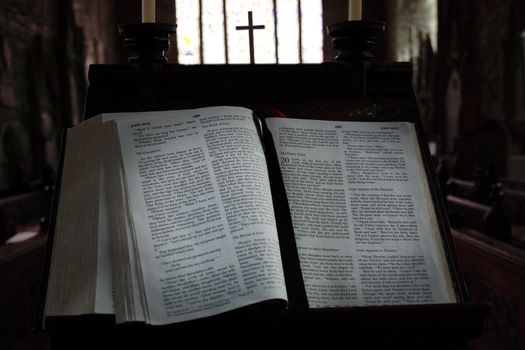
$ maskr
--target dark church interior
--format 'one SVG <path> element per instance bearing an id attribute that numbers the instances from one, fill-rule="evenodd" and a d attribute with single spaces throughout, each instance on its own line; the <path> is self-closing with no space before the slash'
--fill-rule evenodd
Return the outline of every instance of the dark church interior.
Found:
<path id="1" fill-rule="evenodd" d="M 521 0 L 363 0 L 362 19 L 385 21 L 386 27 L 373 50 L 375 62 L 409 61 L 412 69 L 411 82 L 450 225 L 457 255 L 472 303 L 488 305 L 490 309 L 479 337 L 468 341 L 466 348 L 500 350 L 525 348 L 525 2 Z M 141 22 L 141 2 L 137 0 L 1 0 L 0 9 L 0 349 L 52 349 L 48 333 L 32 331 L 37 306 L 46 248 L 49 217 L 60 160 L 59 151 L 63 128 L 82 122 L 85 111 L 84 103 L 89 84 L 88 69 L 91 64 L 127 64 L 127 54 L 117 29 L 118 24 Z M 322 0 L 322 26 L 347 21 L 349 0 Z M 185 8 L 176 6 L 176 1 L 156 0 L 156 22 L 174 23 L 176 14 L 184 13 Z M 320 27 L 319 62 L 334 62 L 337 54 L 326 31 Z M 167 52 L 168 64 L 184 64 L 181 47 L 175 35 Z M 300 40 L 308 42 L 310 36 L 304 35 Z M 200 62 L 206 63 L 200 48 Z M 198 1 L 201 7 L 209 2 Z M 255 21 L 259 20 L 254 8 Z"/>

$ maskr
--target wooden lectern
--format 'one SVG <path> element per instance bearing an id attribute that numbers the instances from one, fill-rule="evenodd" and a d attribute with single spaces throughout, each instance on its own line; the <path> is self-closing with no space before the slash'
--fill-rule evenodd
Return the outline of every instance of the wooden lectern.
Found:
<path id="1" fill-rule="evenodd" d="M 411 85 L 411 66 L 407 63 L 370 63 L 369 44 L 385 25 L 378 22 L 363 22 L 359 24 L 349 22 L 329 27 L 330 34 L 334 36 L 334 47 L 341 49 L 340 63 L 331 63 L 304 65 L 211 65 L 187 66 L 164 64 L 162 57 L 163 42 L 157 43 L 161 56 L 134 47 L 146 34 L 135 27 L 120 28 L 133 52 L 128 65 L 91 65 L 89 73 L 89 83 L 84 114 L 85 120 L 100 113 L 182 109 L 218 105 L 244 106 L 262 112 L 275 108 L 287 116 L 350 120 L 407 121 L 415 123 L 434 202 L 436 207 L 444 245 L 459 300 L 458 304 L 372 307 L 309 310 L 305 301 L 304 284 L 301 289 L 302 278 L 292 262 L 285 276 L 294 281 L 288 286 L 291 305 L 285 311 L 239 310 L 208 318 L 167 326 L 155 327 L 138 324 L 115 325 L 113 317 L 85 317 L 46 320 L 46 326 L 56 347 L 74 347 L 80 344 L 88 347 L 103 346 L 107 344 L 130 345 L 144 343 L 150 346 L 166 343 L 170 344 L 183 338 L 197 344 L 205 339 L 227 344 L 236 342 L 239 333 L 249 334 L 254 339 L 275 339 L 275 344 L 279 344 L 277 335 L 302 343 L 343 341 L 349 348 L 358 343 L 369 347 L 382 346 L 434 349 L 463 348 L 468 340 L 475 338 L 481 333 L 484 318 L 488 311 L 486 306 L 469 304 L 464 282 L 457 261 L 448 223 L 430 158 Z M 288 230 L 292 228 L 288 218 L 278 218 L 279 229 Z M 157 30 L 167 34 L 175 28 L 149 25 L 149 31 Z M 283 259 L 297 259 L 294 252 L 282 247 Z M 359 39 L 357 45 L 350 38 L 352 34 Z"/>

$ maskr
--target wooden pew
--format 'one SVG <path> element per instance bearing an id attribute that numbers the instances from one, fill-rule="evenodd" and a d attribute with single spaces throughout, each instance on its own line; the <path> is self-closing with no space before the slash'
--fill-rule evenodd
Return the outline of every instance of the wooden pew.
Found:
<path id="1" fill-rule="evenodd" d="M 42 333 L 38 334 L 31 332 L 40 289 L 40 282 L 44 266 L 44 255 L 46 247 L 47 237 L 45 233 L 45 226 L 50 207 L 52 194 L 50 188 L 0 199 L 0 211 L 3 221 L 0 228 L 0 349 L 45 349 L 49 347 L 47 335 Z M 6 239 L 21 232 L 38 234 L 34 237 L 19 243 L 3 244 Z"/>
<path id="2" fill-rule="evenodd" d="M 525 190 L 504 184 L 499 189 L 498 199 L 493 206 L 477 202 L 471 199 L 475 197 L 475 183 L 453 178 L 450 182 L 454 191 L 446 197 L 448 215 L 453 228 L 452 233 L 458 256 L 472 302 L 491 305 L 491 311 L 485 323 L 485 328 L 481 337 L 472 344 L 473 349 L 503 349 L 525 349 L 525 213 Z"/>
<path id="3" fill-rule="evenodd" d="M 485 323 L 485 328 L 481 338 L 474 342 L 473 349 L 525 349 L 525 250 L 482 233 L 467 229 L 453 229 L 452 233 L 461 266 L 473 303 L 490 304 L 491 311 Z"/>
<path id="4" fill-rule="evenodd" d="M 446 199 L 447 212 L 449 217 L 450 222 L 453 227 L 466 228 L 477 231 L 508 242 L 512 241 L 510 221 L 507 216 L 502 210 L 500 204 L 493 206 L 487 205 L 452 195 L 448 195 Z"/>
<path id="5" fill-rule="evenodd" d="M 487 230 L 485 218 L 491 210 L 491 207 L 471 200 L 452 195 L 447 195 L 447 210 L 452 227 L 468 227 L 480 232 L 486 232 Z"/>
<path id="6" fill-rule="evenodd" d="M 0 245 L 24 226 L 34 224 L 42 224 L 44 231 L 48 215 L 50 212 L 52 196 L 52 192 L 51 188 L 46 188 L 41 190 L 37 190 L 21 194 L 0 199 Z"/>
<path id="7" fill-rule="evenodd" d="M 504 187 L 502 190 L 502 195 L 501 206 L 502 210 L 509 218 L 511 226 L 512 243 L 525 248 L 525 190 Z"/>
<path id="8" fill-rule="evenodd" d="M 473 200 L 475 196 L 476 188 L 476 183 L 473 181 L 465 180 L 457 178 L 450 177 L 446 184 L 446 191 L 448 195 L 452 195 L 461 198 Z"/>

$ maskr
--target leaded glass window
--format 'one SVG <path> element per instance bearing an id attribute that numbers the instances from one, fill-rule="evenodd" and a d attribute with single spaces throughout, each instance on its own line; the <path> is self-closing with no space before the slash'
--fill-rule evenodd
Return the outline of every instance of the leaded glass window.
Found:
<path id="1" fill-rule="evenodd" d="M 247 31 L 237 31 L 236 26 L 248 25 L 248 10 L 253 12 L 254 25 L 264 25 L 266 29 L 254 31 L 255 53 L 255 63 L 317 63 L 323 61 L 323 47 L 322 0 L 176 0 L 177 36 L 178 62 L 182 64 L 232 64 L 249 63 L 249 44 Z"/>

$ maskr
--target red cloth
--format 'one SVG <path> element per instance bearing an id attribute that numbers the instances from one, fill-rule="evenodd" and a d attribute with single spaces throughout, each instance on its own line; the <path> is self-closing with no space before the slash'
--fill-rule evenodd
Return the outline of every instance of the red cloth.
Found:
<path id="1" fill-rule="evenodd" d="M 271 108 L 267 110 L 266 109 L 265 113 L 267 117 L 282 118 L 286 118 L 286 117 L 279 109 L 275 108 Z"/>

